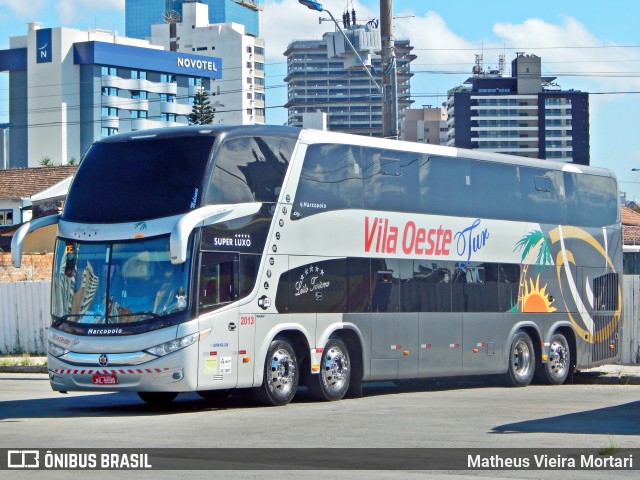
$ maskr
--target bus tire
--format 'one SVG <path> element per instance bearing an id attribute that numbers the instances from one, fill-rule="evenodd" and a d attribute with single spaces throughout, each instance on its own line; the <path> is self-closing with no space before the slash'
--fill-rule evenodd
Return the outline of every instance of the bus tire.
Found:
<path id="1" fill-rule="evenodd" d="M 177 397 L 178 393 L 176 392 L 137 392 L 140 399 L 149 404 L 154 405 L 165 405 L 170 403 Z"/>
<path id="2" fill-rule="evenodd" d="M 565 336 L 561 333 L 556 333 L 550 338 L 549 355 L 548 362 L 540 364 L 537 374 L 537 380 L 550 385 L 560 385 L 564 383 L 568 377 L 571 369 L 571 350 Z"/>
<path id="3" fill-rule="evenodd" d="M 536 363 L 535 358 L 535 351 L 530 337 L 526 332 L 521 330 L 514 335 L 511 344 L 509 354 L 509 360 L 507 376 L 507 380 L 510 385 L 517 387 L 523 387 L 530 384 L 534 376 Z"/>
<path id="4" fill-rule="evenodd" d="M 261 386 L 252 390 L 254 398 L 261 404 L 272 406 L 282 406 L 288 404 L 294 397 L 297 391 L 299 380 L 299 375 L 298 364 L 295 351 L 291 344 L 287 340 L 276 339 L 270 344 L 265 361 L 263 372 L 263 381 Z"/>
<path id="5" fill-rule="evenodd" d="M 332 401 L 341 400 L 346 394 L 349 388 L 351 377 L 351 364 L 348 350 L 345 344 L 341 339 L 335 338 L 330 338 L 324 348 L 321 360 L 319 373 L 314 375 L 309 375 L 308 387 L 310 395 L 316 400 L 327 401 Z"/>

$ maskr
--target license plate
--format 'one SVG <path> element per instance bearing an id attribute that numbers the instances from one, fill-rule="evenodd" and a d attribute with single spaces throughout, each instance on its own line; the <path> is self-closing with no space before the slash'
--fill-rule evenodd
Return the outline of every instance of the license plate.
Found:
<path id="1" fill-rule="evenodd" d="M 100 385 L 115 385 L 118 383 L 117 380 L 117 376 L 115 375 L 94 375 L 93 378 L 93 384 Z"/>

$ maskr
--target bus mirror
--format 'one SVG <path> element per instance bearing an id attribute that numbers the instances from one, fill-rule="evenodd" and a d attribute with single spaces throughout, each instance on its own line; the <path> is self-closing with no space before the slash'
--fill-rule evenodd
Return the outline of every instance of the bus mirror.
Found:
<path id="1" fill-rule="evenodd" d="M 60 214 L 56 214 L 38 218 L 24 224 L 14 233 L 11 243 L 11 253 L 12 263 L 15 268 L 20 268 L 21 264 L 23 247 L 26 236 L 30 233 L 41 228 L 58 223 L 61 216 Z"/>
<path id="2" fill-rule="evenodd" d="M 249 204 L 225 205 L 210 205 L 199 208 L 184 215 L 178 220 L 171 233 L 169 246 L 170 250 L 170 259 L 172 264 L 176 265 L 184 263 L 187 257 L 187 247 L 190 234 L 199 223 L 210 224 L 223 220 L 227 221 L 233 219 L 255 214 L 260 210 L 262 204 L 258 203 L 247 203 Z"/>

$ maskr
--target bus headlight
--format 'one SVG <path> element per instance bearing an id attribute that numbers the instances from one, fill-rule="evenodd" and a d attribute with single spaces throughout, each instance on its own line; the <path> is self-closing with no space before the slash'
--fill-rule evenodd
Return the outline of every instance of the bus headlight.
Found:
<path id="1" fill-rule="evenodd" d="M 156 356 L 160 357 L 184 348 L 197 342 L 201 335 L 199 332 L 193 334 L 163 343 L 147 349 L 144 351 Z"/>
<path id="2" fill-rule="evenodd" d="M 67 353 L 68 351 L 62 347 L 58 346 L 50 341 L 48 343 L 48 353 L 54 357 L 59 357 Z"/>

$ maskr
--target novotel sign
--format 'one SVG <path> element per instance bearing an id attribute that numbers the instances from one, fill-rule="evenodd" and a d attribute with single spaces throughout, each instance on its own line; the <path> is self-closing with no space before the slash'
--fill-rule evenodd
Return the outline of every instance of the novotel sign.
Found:
<path id="1" fill-rule="evenodd" d="M 157 72 L 172 73 L 183 75 L 218 79 L 222 77 L 222 60 L 217 57 L 212 57 L 147 48 L 101 42 L 92 41 L 88 42 L 81 42 L 74 44 L 74 63 L 80 65 L 105 65 Z"/>
<path id="2" fill-rule="evenodd" d="M 209 61 L 191 58 L 177 57 L 177 66 L 185 68 L 194 68 L 200 70 L 204 70 L 216 72 L 218 71 L 217 65 L 213 61 Z"/>

